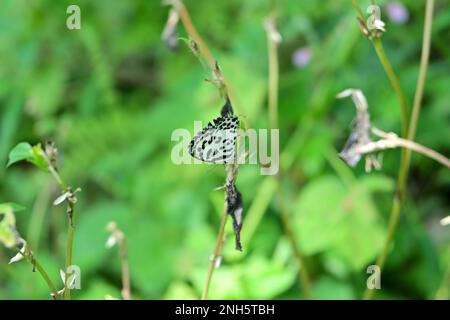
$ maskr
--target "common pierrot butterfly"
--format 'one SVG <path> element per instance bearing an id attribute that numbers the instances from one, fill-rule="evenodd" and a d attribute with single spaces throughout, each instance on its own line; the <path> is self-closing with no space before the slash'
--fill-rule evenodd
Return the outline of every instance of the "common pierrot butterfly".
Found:
<path id="1" fill-rule="evenodd" d="M 227 164 L 234 163 L 235 157 L 235 150 L 237 131 L 239 124 L 239 118 L 233 114 L 233 110 L 229 98 L 227 97 L 225 104 L 222 108 L 220 116 L 211 122 L 198 133 L 191 141 L 189 145 L 189 152 L 193 157 L 208 163 L 223 164 Z"/>

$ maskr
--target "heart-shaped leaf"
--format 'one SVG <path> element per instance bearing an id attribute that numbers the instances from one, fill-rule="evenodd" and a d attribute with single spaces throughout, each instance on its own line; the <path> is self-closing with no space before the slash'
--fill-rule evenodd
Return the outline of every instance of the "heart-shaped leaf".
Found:
<path id="1" fill-rule="evenodd" d="M 10 151 L 7 166 L 8 167 L 15 163 L 25 160 L 33 164 L 40 169 L 44 171 L 48 171 L 48 166 L 46 160 L 43 155 L 43 151 L 40 144 L 33 146 L 26 142 L 22 142 L 18 144 Z"/>

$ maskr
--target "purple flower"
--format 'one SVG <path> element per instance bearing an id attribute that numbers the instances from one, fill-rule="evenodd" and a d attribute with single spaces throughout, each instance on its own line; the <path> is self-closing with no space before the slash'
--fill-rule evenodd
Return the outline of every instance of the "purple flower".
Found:
<path id="1" fill-rule="evenodd" d="M 293 65 L 299 68 L 302 68 L 309 64 L 309 63 L 311 59 L 312 53 L 309 47 L 301 47 L 294 52 L 292 56 L 292 61 Z"/>
<path id="2" fill-rule="evenodd" d="M 409 12 L 407 8 L 402 4 L 398 2 L 391 2 L 387 4 L 386 8 L 387 14 L 388 16 L 391 21 L 398 24 L 402 24 L 406 23 L 409 19 Z"/>

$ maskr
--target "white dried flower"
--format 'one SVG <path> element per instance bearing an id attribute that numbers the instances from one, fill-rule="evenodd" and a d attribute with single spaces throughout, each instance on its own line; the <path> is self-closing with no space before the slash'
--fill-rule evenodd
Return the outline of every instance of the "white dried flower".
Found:
<path id="1" fill-rule="evenodd" d="M 69 197 L 70 193 L 69 191 L 68 191 L 64 193 L 58 197 L 54 200 L 53 204 L 56 206 L 62 203 Z"/>
<path id="2" fill-rule="evenodd" d="M 56 206 L 62 203 L 66 200 L 71 201 L 69 202 L 75 203 L 77 202 L 76 193 L 80 192 L 82 188 L 78 188 L 73 191 L 72 191 L 70 187 L 68 190 L 54 200 L 53 204 Z"/>
<path id="3" fill-rule="evenodd" d="M 60 276 L 64 286 L 63 289 L 62 289 L 58 291 L 57 292 L 58 295 L 62 295 L 65 291 L 65 287 L 66 283 L 65 278 L 66 280 L 66 275 L 64 271 L 61 268 L 60 271 Z M 75 285 L 76 275 L 76 273 L 74 273 L 69 276 L 69 277 L 67 285 L 69 289 L 74 289 Z M 53 293 L 49 294 L 53 297 L 54 297 L 54 294 Z"/>
<path id="4" fill-rule="evenodd" d="M 10 259 L 9 264 L 11 264 L 22 260 L 24 257 L 26 253 L 26 249 L 27 243 L 25 242 L 23 242 L 23 246 L 22 247 L 16 255 Z"/>
<path id="5" fill-rule="evenodd" d="M 374 19 L 373 25 L 375 29 L 382 32 L 386 32 L 385 25 L 385 23 L 380 19 L 376 19 L 375 21 Z"/>

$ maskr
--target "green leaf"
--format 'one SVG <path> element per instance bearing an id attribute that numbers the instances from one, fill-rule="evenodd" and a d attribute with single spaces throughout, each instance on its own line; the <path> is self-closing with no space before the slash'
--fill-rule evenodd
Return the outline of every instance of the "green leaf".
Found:
<path id="1" fill-rule="evenodd" d="M 20 161 L 25 160 L 29 161 L 34 158 L 34 154 L 32 146 L 28 143 L 24 142 L 21 142 L 12 149 L 9 154 L 9 158 L 7 166 L 8 167 L 13 164 Z"/>
<path id="2" fill-rule="evenodd" d="M 9 202 L 7 203 L 1 203 L 0 206 L 0 212 L 2 212 L 2 210 L 7 210 L 5 209 L 10 208 L 15 212 L 21 211 L 25 210 L 25 207 L 21 205 L 15 203 Z"/>
<path id="3" fill-rule="evenodd" d="M 17 243 L 17 234 L 15 230 L 15 222 L 16 222 L 12 204 L 4 203 L 0 205 L 0 241 L 8 248 L 14 247 Z"/>
<path id="4" fill-rule="evenodd" d="M 24 160 L 33 164 L 40 169 L 44 171 L 48 171 L 48 166 L 46 161 L 43 155 L 43 151 L 40 144 L 33 146 L 26 142 L 21 142 L 12 149 L 9 154 L 9 159 L 7 165 L 7 167 L 17 162 Z"/>
<path id="5" fill-rule="evenodd" d="M 384 231 L 380 224 L 376 207 L 372 199 L 366 182 L 356 182 L 351 185 L 344 185 L 335 176 L 326 176 L 310 183 L 305 187 L 297 204 L 297 213 L 295 219 L 296 234 L 305 254 L 313 254 L 326 251 L 332 252 L 344 262 L 353 270 L 360 270 L 373 260 L 381 248 L 384 237 Z M 370 186 L 375 190 L 381 187 Z"/>
<path id="6" fill-rule="evenodd" d="M 247 291 L 245 296 L 247 296 L 251 299 L 273 299 L 290 288 L 296 282 L 297 269 L 295 265 L 286 265 L 274 260 L 270 260 L 262 256 L 256 255 L 249 259 L 249 261 L 245 265 L 242 276 L 244 284 L 244 287 Z"/>

